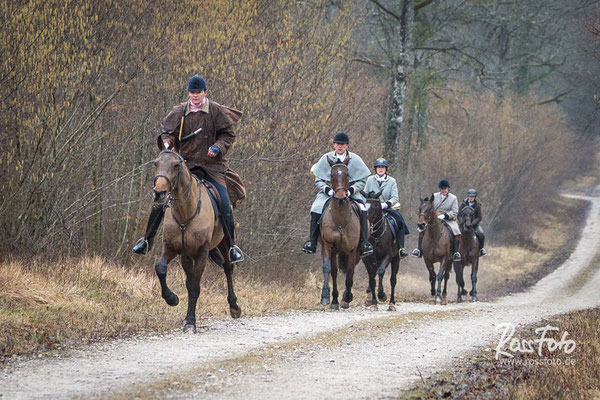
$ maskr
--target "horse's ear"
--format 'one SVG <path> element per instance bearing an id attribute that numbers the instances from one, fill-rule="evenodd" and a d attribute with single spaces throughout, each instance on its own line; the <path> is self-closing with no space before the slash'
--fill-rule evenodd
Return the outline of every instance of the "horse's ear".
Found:
<path id="1" fill-rule="evenodd" d="M 333 161 L 328 157 L 327 156 L 327 160 L 331 168 L 335 163 L 333 162 L 335 161 Z"/>
<path id="2" fill-rule="evenodd" d="M 343 162 L 344 165 L 348 166 L 348 165 L 350 161 L 350 157 L 346 157 L 344 161 Z"/>
<path id="3" fill-rule="evenodd" d="M 381 195 L 384 189 L 382 189 L 378 192 L 377 192 L 374 198 L 379 198 Z"/>

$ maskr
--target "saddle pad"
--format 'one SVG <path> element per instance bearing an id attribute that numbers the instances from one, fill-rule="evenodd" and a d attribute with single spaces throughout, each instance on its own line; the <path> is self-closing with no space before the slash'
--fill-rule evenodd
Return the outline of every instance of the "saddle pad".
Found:
<path id="1" fill-rule="evenodd" d="M 394 239 L 398 238 L 397 237 L 398 227 L 397 221 L 395 219 L 395 218 L 388 214 L 385 215 L 385 216 L 387 220 Z"/>
<path id="2" fill-rule="evenodd" d="M 454 247 L 455 240 L 454 235 L 452 229 L 449 224 L 447 224 L 445 220 L 441 220 L 441 221 L 444 227 L 445 226 L 448 231 L 450 238 L 452 247 L 453 245 Z"/>
<path id="3" fill-rule="evenodd" d="M 215 217 L 216 221 L 219 217 L 219 211 L 220 197 L 217 190 L 216 189 L 211 183 L 205 180 L 200 181 L 203 183 L 207 190 L 212 204 Z"/>

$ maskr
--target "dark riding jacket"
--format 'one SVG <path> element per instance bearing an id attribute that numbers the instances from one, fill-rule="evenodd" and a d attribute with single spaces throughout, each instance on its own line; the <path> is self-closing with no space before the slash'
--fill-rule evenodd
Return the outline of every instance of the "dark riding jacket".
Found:
<path id="1" fill-rule="evenodd" d="M 472 223 L 473 227 L 477 227 L 481 221 L 482 219 L 482 213 L 480 203 L 475 200 L 474 204 L 471 206 L 474 210 L 474 217 Z M 463 208 L 469 206 L 469 202 L 468 199 L 464 199 L 460 205 L 459 208 L 459 214 L 460 214 Z"/>
<path id="2" fill-rule="evenodd" d="M 160 149 L 164 148 L 163 141 L 167 140 L 172 145 L 179 141 L 179 136 L 182 117 L 184 118 L 179 151 L 186 161 L 187 168 L 201 167 L 209 176 L 222 185 L 226 186 L 226 173 L 228 166 L 226 157 L 229 150 L 235 141 L 235 135 L 233 127 L 243 113 L 212 101 L 207 98 L 201 110 L 197 112 L 191 112 L 189 101 L 175 106 L 162 122 L 160 132 L 157 138 L 157 144 Z M 218 146 L 220 150 L 216 157 L 210 157 L 207 152 L 212 145 Z"/>

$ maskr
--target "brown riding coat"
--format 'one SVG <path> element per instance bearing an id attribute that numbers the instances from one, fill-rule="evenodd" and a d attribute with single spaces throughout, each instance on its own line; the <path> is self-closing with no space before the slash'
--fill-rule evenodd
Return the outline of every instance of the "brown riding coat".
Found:
<path id="1" fill-rule="evenodd" d="M 238 201 L 242 201 L 246 197 L 245 189 L 238 175 L 230 169 L 226 157 L 236 138 L 233 127 L 242 115 L 240 111 L 221 105 L 207 98 L 201 110 L 197 112 L 190 112 L 189 100 L 174 107 L 164 119 L 161 124 L 161 131 L 157 138 L 157 144 L 160 149 L 164 149 L 164 140 L 174 146 L 179 140 L 180 127 L 182 116 L 184 116 L 183 128 L 181 132 L 182 140 L 179 144 L 179 152 L 185 160 L 188 168 L 200 167 L 213 179 L 220 184 L 227 187 L 229 193 L 231 204 L 235 206 Z M 220 150 L 216 157 L 209 157 L 208 150 L 211 145 L 217 145 Z"/>

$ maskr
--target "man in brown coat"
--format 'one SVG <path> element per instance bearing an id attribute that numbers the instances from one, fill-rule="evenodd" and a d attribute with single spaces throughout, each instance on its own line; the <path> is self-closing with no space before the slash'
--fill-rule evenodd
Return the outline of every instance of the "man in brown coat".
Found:
<path id="1" fill-rule="evenodd" d="M 235 244 L 234 223 L 231 203 L 227 189 L 226 174 L 228 167 L 226 156 L 235 140 L 233 126 L 241 116 L 240 112 L 221 105 L 206 98 L 207 88 L 205 80 L 200 75 L 195 75 L 188 80 L 188 101 L 175 106 L 162 122 L 161 131 L 157 138 L 157 145 L 162 150 L 175 147 L 176 142 L 179 146 L 179 151 L 191 173 L 213 184 L 219 193 L 221 200 L 220 214 L 222 218 L 225 234 L 230 246 L 229 257 L 232 263 L 243 261 L 244 257 L 239 247 Z M 153 207 L 149 220 L 145 236 L 139 240 L 132 250 L 138 254 L 145 254 L 152 246 L 153 240 L 164 214 L 164 207 Z"/>

